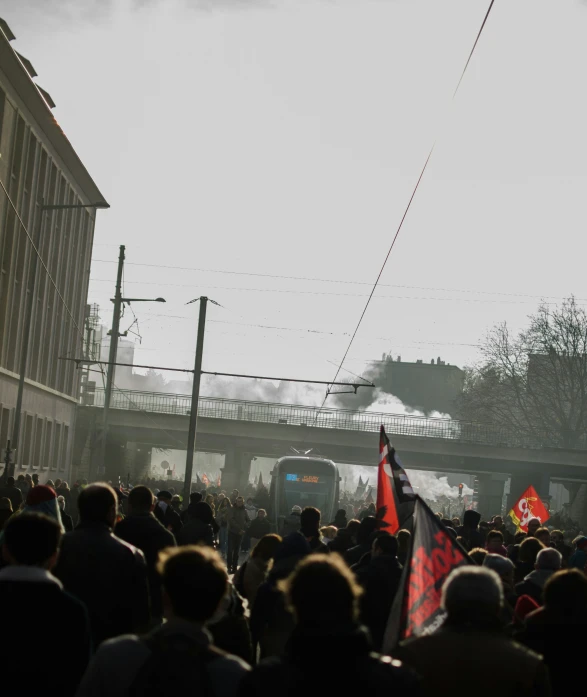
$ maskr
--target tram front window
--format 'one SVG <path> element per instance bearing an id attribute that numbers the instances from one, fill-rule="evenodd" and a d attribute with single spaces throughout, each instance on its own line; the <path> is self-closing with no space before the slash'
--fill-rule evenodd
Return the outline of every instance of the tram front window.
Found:
<path id="1" fill-rule="evenodd" d="M 310 506 L 323 511 L 327 508 L 332 482 L 327 481 L 325 477 L 314 476 L 301 474 L 285 474 L 284 491 L 286 508 L 289 512 L 296 505 L 302 508 Z"/>

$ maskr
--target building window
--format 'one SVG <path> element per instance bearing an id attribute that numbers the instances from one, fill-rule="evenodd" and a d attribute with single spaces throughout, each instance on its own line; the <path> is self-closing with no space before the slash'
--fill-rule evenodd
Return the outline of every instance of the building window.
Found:
<path id="1" fill-rule="evenodd" d="M 52 420 L 48 419 L 45 428 L 45 443 L 43 452 L 44 460 L 44 467 L 50 467 L 50 469 L 55 470 L 56 468 L 56 461 L 54 456 L 53 429 L 54 424 Z"/>
<path id="2" fill-rule="evenodd" d="M 43 446 L 45 420 L 40 417 L 36 417 L 36 424 L 34 440 L 33 466 L 35 469 L 42 468 L 46 468 L 46 458 Z"/>
<path id="3" fill-rule="evenodd" d="M 33 450 L 32 446 L 34 423 L 34 419 L 33 415 L 26 414 L 24 421 L 24 431 L 21 431 L 20 437 L 19 450 L 22 456 L 18 458 L 22 467 L 25 468 L 32 465 L 32 454 Z"/>

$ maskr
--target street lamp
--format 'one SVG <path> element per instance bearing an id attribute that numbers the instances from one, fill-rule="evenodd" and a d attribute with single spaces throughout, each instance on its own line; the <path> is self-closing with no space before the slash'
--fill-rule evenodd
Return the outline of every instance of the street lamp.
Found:
<path id="1" fill-rule="evenodd" d="M 125 257 L 125 245 L 120 245 L 115 297 L 111 300 L 114 305 L 112 324 L 109 334 L 111 335 L 107 369 L 106 384 L 104 394 L 104 401 L 101 439 L 100 443 L 98 465 L 98 473 L 101 474 L 105 472 L 106 445 L 110 404 L 114 382 L 115 366 L 117 354 L 122 304 L 126 303 L 139 302 L 166 302 L 164 298 L 159 297 L 154 299 L 134 298 L 122 298 L 122 279 Z"/>
<path id="2" fill-rule="evenodd" d="M 109 204 L 103 201 L 85 204 L 44 204 L 44 198 L 42 198 L 39 210 L 38 222 L 36 227 L 34 244 L 29 273 L 29 279 L 33 282 L 26 301 L 20 364 L 18 389 L 14 423 L 12 431 L 11 448 L 13 452 L 17 449 L 19 442 L 20 429 L 22 413 L 22 406 L 31 332 L 32 314 L 34 299 L 36 293 L 38 260 L 41 243 L 43 215 L 45 211 L 77 209 L 85 208 L 102 209 L 109 209 Z M 8 470 L 13 468 L 7 461 L 1 480 L 5 482 L 9 474 Z"/>

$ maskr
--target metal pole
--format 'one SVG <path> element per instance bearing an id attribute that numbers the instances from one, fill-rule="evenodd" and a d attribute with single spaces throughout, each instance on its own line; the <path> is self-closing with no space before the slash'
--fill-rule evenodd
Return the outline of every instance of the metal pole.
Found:
<path id="1" fill-rule="evenodd" d="M 19 439 L 22 416 L 22 407 L 28 358 L 34 300 L 36 293 L 38 258 L 38 251 L 40 254 L 40 246 L 44 208 L 44 198 L 41 198 L 34 242 L 36 249 L 31 247 L 31 258 L 28 277 L 30 290 L 26 298 L 23 332 L 20 354 L 21 358 L 19 372 L 19 379 L 17 397 L 11 443 L 12 449 L 15 453 L 15 462 L 18 457 L 17 449 L 20 444 Z M 2 479 L 6 479 L 14 471 L 14 462 L 11 466 L 6 466 Z"/>
<path id="2" fill-rule="evenodd" d="M 119 257 L 115 296 L 113 301 L 114 305 L 112 323 L 110 335 L 109 359 L 107 369 L 107 374 L 104 398 L 102 430 L 100 445 L 100 454 L 98 466 L 98 474 L 104 474 L 106 463 L 106 445 L 108 430 L 108 425 L 109 411 L 114 381 L 116 357 L 117 353 L 119 333 L 122 302 L 122 278 L 125 256 L 125 246 L 121 244 Z"/>
<path id="3" fill-rule="evenodd" d="M 198 405 L 200 389 L 201 372 L 205 330 L 206 312 L 208 297 L 200 297 L 200 307 L 194 370 L 190 417 L 188 435 L 186 466 L 183 495 L 184 505 L 189 505 L 189 497 L 191 490 L 197 423 Z"/>

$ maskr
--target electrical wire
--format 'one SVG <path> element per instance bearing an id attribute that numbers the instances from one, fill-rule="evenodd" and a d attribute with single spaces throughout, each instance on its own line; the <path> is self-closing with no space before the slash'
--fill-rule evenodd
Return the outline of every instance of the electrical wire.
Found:
<path id="1" fill-rule="evenodd" d="M 373 297 L 388 260 L 393 250 L 411 206 L 436 146 L 436 140 L 435 140 L 428 154 L 409 200 L 382 265 L 357 324 L 335 374 L 333 382 L 337 380 L 338 376 L 357 334 Z M 480 38 L 494 4 L 495 0 L 491 0 L 488 8 L 471 50 L 452 97 L 453 102 L 457 94 Z M 321 408 L 323 408 L 330 393 L 329 387 L 326 392 Z M 316 414 L 316 418 L 318 417 L 319 409 Z"/>

